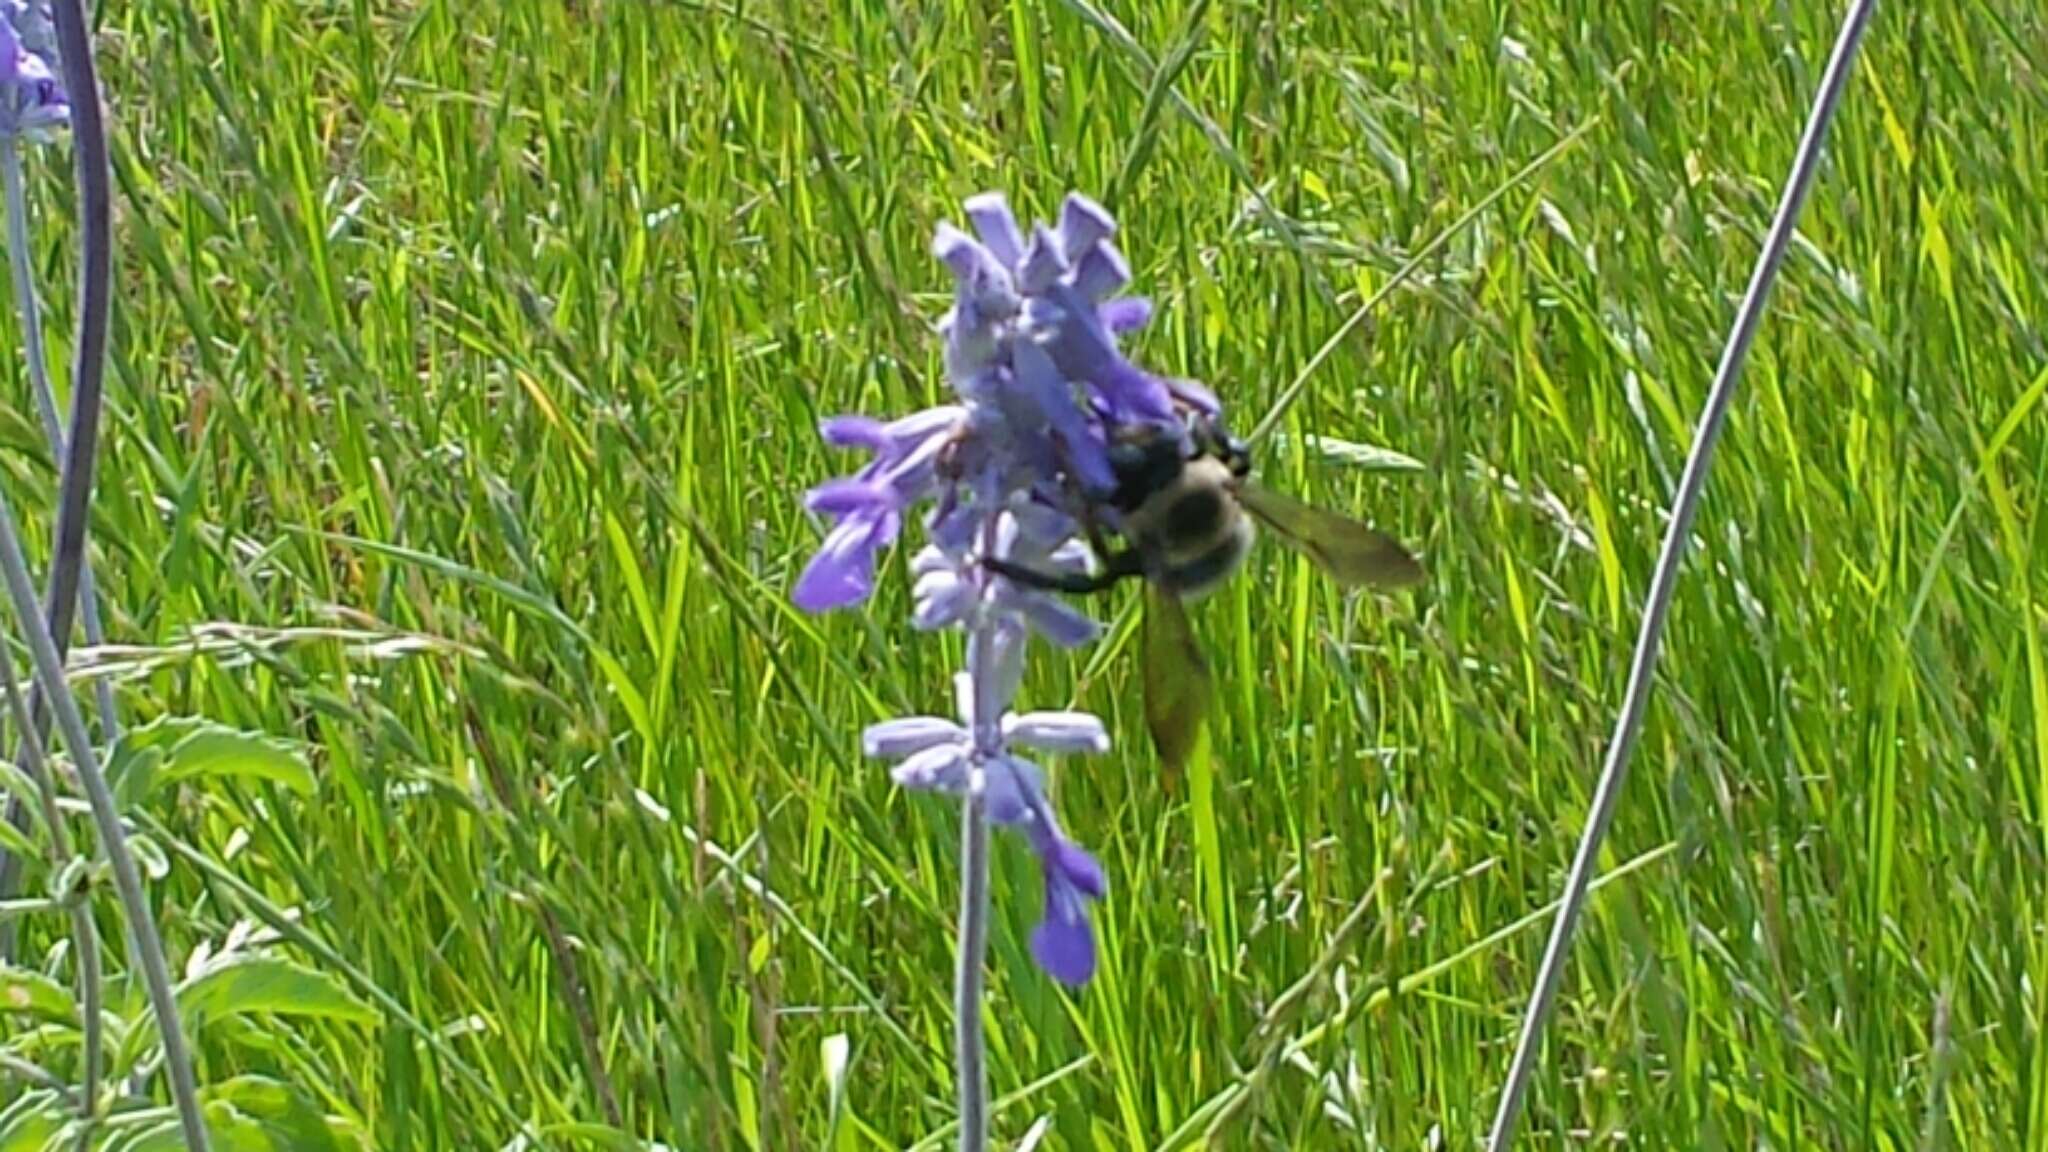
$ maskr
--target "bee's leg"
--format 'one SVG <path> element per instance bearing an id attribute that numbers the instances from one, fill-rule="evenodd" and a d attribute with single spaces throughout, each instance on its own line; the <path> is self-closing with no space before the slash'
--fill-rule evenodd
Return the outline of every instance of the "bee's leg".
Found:
<path id="1" fill-rule="evenodd" d="M 1080 595 L 1094 594 L 1108 590 L 1123 579 L 1142 574 L 1142 560 L 1133 549 L 1117 553 L 1099 553 L 1103 559 L 1103 568 L 1097 573 L 1046 571 L 995 557 L 983 557 L 980 562 L 983 567 L 1018 584 L 1044 591 L 1055 591 Z"/>
<path id="2" fill-rule="evenodd" d="M 1113 571 L 1119 572 L 1111 580 L 1137 574 L 1136 558 L 1133 554 L 1120 562 L 1130 568 L 1127 573 L 1118 569 L 1118 554 L 1112 552 L 1097 512 L 1097 502 L 1085 489 L 1064 448 L 1056 446 L 1055 450 L 1062 462 L 1062 478 L 1069 502 L 1086 537 L 1092 554 L 1105 566 L 1105 575 Z M 1108 494 L 1112 500 L 1120 500 L 1127 481 L 1120 479 L 1118 491 Z M 1112 447 L 1111 454 L 1113 459 L 1119 449 Z"/>
<path id="3" fill-rule="evenodd" d="M 1122 553 L 1113 552 L 1104 533 L 1101 523 L 1091 512 L 1083 516 L 1081 521 L 1091 552 L 1104 566 L 1106 571 L 1114 567 L 1121 557 L 1131 557 L 1121 563 L 1135 565 L 1135 552 L 1127 549 Z"/>

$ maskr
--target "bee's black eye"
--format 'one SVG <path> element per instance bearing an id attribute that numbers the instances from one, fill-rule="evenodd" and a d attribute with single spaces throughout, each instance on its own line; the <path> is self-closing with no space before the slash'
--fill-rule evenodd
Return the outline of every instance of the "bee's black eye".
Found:
<path id="1" fill-rule="evenodd" d="M 1115 443 L 1108 448 L 1108 461 L 1113 472 L 1120 477 L 1126 477 L 1144 471 L 1148 454 L 1143 446 L 1129 443 Z"/>
<path id="2" fill-rule="evenodd" d="M 1233 475 L 1241 478 L 1249 473 L 1251 464 L 1249 445 L 1237 436 L 1230 436 L 1225 440 L 1224 447 L 1225 462 Z"/>
<path id="3" fill-rule="evenodd" d="M 1170 484 L 1184 466 L 1177 438 L 1161 436 L 1139 441 L 1113 444 L 1109 450 L 1109 462 L 1118 482 L 1116 502 L 1127 510 L 1133 508 L 1146 497 Z"/>

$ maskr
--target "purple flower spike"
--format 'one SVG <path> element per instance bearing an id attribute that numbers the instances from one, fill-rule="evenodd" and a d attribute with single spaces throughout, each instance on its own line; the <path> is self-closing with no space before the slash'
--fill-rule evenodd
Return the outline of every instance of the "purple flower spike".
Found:
<path id="1" fill-rule="evenodd" d="M 1043 806 L 1043 771 L 1036 765 L 1016 757 L 1002 756 L 988 763 L 983 780 L 983 787 L 989 818 L 993 823 L 1004 826 L 1014 826 L 1028 822 L 1037 809 Z"/>
<path id="2" fill-rule="evenodd" d="M 791 597 L 800 608 L 814 612 L 856 604 L 870 595 L 875 556 L 897 538 L 905 509 L 929 494 L 935 485 L 935 463 L 964 421 L 966 409 L 943 405 L 886 424 L 861 416 L 836 416 L 821 423 L 823 438 L 835 445 L 866 448 L 875 454 L 873 461 L 853 476 L 825 481 L 806 494 L 806 506 L 812 511 L 838 520 L 799 579 Z"/>
<path id="3" fill-rule="evenodd" d="M 1099 408 L 1108 410 L 1112 423 L 1143 423 L 1167 425 L 1177 421 L 1165 383 L 1135 367 L 1118 350 L 1095 305 L 1064 280 L 1042 296 L 1028 299 L 1024 311 L 1025 322 L 1044 335 L 1039 342 L 1062 374 L 1086 382 Z"/>
<path id="4" fill-rule="evenodd" d="M 952 626 L 965 620 L 975 607 L 977 589 L 955 571 L 948 570 L 926 574 L 919 578 L 913 589 L 914 604 L 912 622 L 918 630 L 929 631 Z"/>
<path id="5" fill-rule="evenodd" d="M 1067 649 L 1078 648 L 1099 638 L 1103 629 L 1100 623 L 1068 604 L 1045 593 L 1036 591 L 1014 591 L 1011 595 L 1014 606 L 1024 617 L 1032 631 L 1059 647 Z"/>
<path id="6" fill-rule="evenodd" d="M 970 761 L 968 750 L 962 744 L 945 744 L 926 749 L 905 759 L 892 770 L 892 777 L 899 785 L 913 789 L 957 793 L 963 790 Z"/>
<path id="7" fill-rule="evenodd" d="M 968 414 L 965 408 L 955 405 L 942 405 L 920 411 L 886 424 L 885 429 L 897 451 L 909 452 L 916 446 L 956 430 Z"/>
<path id="8" fill-rule="evenodd" d="M 7 22 L 25 50 L 44 64 L 53 74 L 61 71 L 55 26 L 50 0 L 0 0 L 0 18 Z"/>
<path id="9" fill-rule="evenodd" d="M 1098 964 L 1089 906 L 1108 894 L 1101 865 L 1060 830 L 1042 767 L 1024 754 L 1055 756 L 1104 753 L 1111 741 L 1101 719 L 1083 712 L 1013 710 L 1024 680 L 1026 646 L 1033 636 L 1069 648 L 1097 639 L 1102 626 L 1071 602 L 1022 579 L 997 576 L 982 563 L 986 556 L 1045 573 L 1086 573 L 1094 562 L 1080 530 L 1092 507 L 1117 484 L 1107 447 L 1125 424 L 1178 427 L 1185 409 L 1214 404 L 1204 389 L 1146 373 L 1117 350 L 1116 336 L 1147 324 L 1153 307 L 1144 297 L 1116 297 L 1130 281 L 1130 268 L 1113 243 L 1117 223 L 1100 205 L 1078 194 L 1064 200 L 1057 226 L 1022 227 L 1000 193 L 985 193 L 965 202 L 966 229 L 938 227 L 931 250 L 955 282 L 953 305 L 940 322 L 947 378 L 958 402 L 887 422 L 860 415 L 833 416 L 819 425 L 826 444 L 869 454 L 864 467 L 810 489 L 805 507 L 833 523 L 792 590 L 795 603 L 812 612 L 858 603 L 871 594 L 877 557 L 921 504 L 925 541 L 910 559 L 914 628 L 958 628 L 966 635 L 967 669 L 955 675 L 955 719 L 913 715 L 873 725 L 862 734 L 865 754 L 890 762 L 898 786 L 979 800 L 969 811 L 1026 836 L 1040 860 L 1045 892 L 1043 917 L 1031 936 L 1031 954 L 1042 970 L 1070 986 L 1086 983 Z M 980 1009 L 970 982 L 957 1011 L 971 1019 Z M 971 848 L 962 867 L 985 876 L 987 857 Z M 986 924 L 986 909 L 964 908 L 969 923 Z"/>
<path id="10" fill-rule="evenodd" d="M 857 478 L 842 478 L 824 482 L 806 494 L 805 505 L 811 511 L 841 519 L 859 513 L 882 511 L 890 508 L 894 501 L 894 489 L 872 480 Z"/>
<path id="11" fill-rule="evenodd" d="M 1009 274 L 994 254 L 978 241 L 950 225 L 942 224 L 934 241 L 933 252 L 952 272 L 964 295 L 980 312 L 1001 315 L 1000 304 L 1012 298 Z"/>
<path id="12" fill-rule="evenodd" d="M 1095 379 L 1098 411 L 1106 421 L 1118 424 L 1150 424 L 1171 427 L 1181 423 L 1173 405 L 1173 392 L 1164 380 L 1150 375 L 1119 357 L 1104 367 L 1100 376 Z"/>
<path id="13" fill-rule="evenodd" d="M 964 741 L 968 734 L 956 723 L 939 717 L 913 716 L 871 725 L 863 734 L 863 752 L 871 758 L 902 759 L 943 743 Z"/>
<path id="14" fill-rule="evenodd" d="M 1016 382 L 1019 392 L 1030 397 L 1039 414 L 1041 423 L 1064 448 L 1067 454 L 1064 462 L 1090 491 L 1108 491 L 1114 488 L 1115 478 L 1109 464 L 1107 449 L 1102 440 L 1088 425 L 1086 416 L 1073 400 L 1071 387 L 1043 349 L 1031 344 L 1020 344 L 1013 350 L 1016 366 Z"/>
<path id="15" fill-rule="evenodd" d="M 872 418 L 858 415 L 842 415 L 828 418 L 820 422 L 820 436 L 828 445 L 845 448 L 864 448 L 876 453 L 884 452 L 892 442 L 886 425 Z"/>
<path id="16" fill-rule="evenodd" d="M 1181 404 L 1203 414 L 1212 416 L 1221 415 L 1222 407 L 1217 396 L 1205 386 L 1194 380 L 1185 378 L 1171 378 L 1165 382 L 1174 399 Z"/>
<path id="17" fill-rule="evenodd" d="M 1100 719 L 1090 714 L 1070 711 L 1049 711 L 1006 716 L 1004 720 L 1004 734 L 1011 742 L 1048 751 L 1071 753 L 1103 753 L 1109 749 L 1109 736 Z"/>

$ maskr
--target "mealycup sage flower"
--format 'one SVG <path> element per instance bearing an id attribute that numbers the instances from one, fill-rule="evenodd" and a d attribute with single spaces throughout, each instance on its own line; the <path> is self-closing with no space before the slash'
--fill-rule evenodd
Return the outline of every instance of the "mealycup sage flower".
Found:
<path id="1" fill-rule="evenodd" d="M 0 133 L 25 140 L 48 141 L 69 121 L 69 101 L 61 81 L 54 26 L 45 0 L 0 0 Z"/>
<path id="2" fill-rule="evenodd" d="M 1110 741 L 1101 720 L 1081 711 L 1014 711 L 1030 636 L 1070 649 L 1096 638 L 1100 625 L 1058 598 L 989 574 L 976 561 L 988 554 L 1047 570 L 1085 570 L 1093 559 L 1081 538 L 1079 498 L 1105 495 L 1113 483 L 1107 446 L 1115 428 L 1139 424 L 1177 427 L 1176 405 L 1212 406 L 1206 392 L 1141 372 L 1118 351 L 1114 337 L 1149 320 L 1149 301 L 1115 296 L 1130 280 L 1127 264 L 1110 241 L 1116 225 L 1106 211 L 1078 193 L 1065 199 L 1057 227 L 1038 224 L 1027 238 L 1001 195 L 988 192 L 964 203 L 973 236 L 941 224 L 932 249 L 955 279 L 955 302 L 939 324 L 954 402 L 890 421 L 854 415 L 827 419 L 820 430 L 827 443 L 870 453 L 864 468 L 811 489 L 806 506 L 834 523 L 793 590 L 795 604 L 813 612 L 856 604 L 870 594 L 877 555 L 895 540 L 913 509 L 924 506 L 925 543 L 911 560 L 915 628 L 959 628 L 967 634 L 966 669 L 955 678 L 956 719 L 916 715 L 873 725 L 863 735 L 866 755 L 897 762 L 892 776 L 900 786 L 980 799 L 990 822 L 1021 831 L 1040 860 L 1045 904 L 1030 949 L 1042 969 L 1068 985 L 1086 983 L 1097 962 L 1087 909 L 1107 893 L 1103 870 L 1093 856 L 1065 836 L 1048 801 L 1043 770 L 1026 753 L 1100 753 Z"/>

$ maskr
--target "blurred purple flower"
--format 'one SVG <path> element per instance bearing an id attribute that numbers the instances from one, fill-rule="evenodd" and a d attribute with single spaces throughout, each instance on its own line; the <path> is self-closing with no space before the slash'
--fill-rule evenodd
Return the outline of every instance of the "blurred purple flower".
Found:
<path id="1" fill-rule="evenodd" d="M 833 524 L 793 589 L 793 601 L 810 612 L 851 605 L 871 594 L 877 555 L 894 542 L 914 507 L 930 501 L 923 519 L 927 542 L 912 558 L 914 627 L 962 629 L 968 636 L 967 670 L 956 679 L 958 721 L 920 715 L 874 725 L 863 736 L 867 754 L 896 762 L 891 776 L 903 787 L 979 798 L 990 821 L 1022 831 L 1039 858 L 1045 886 L 1043 915 L 1030 949 L 1041 969 L 1072 985 L 1089 980 L 1097 962 L 1087 909 L 1108 890 L 1101 866 L 1061 831 L 1047 795 L 1043 770 L 1020 752 L 1068 754 L 1106 751 L 1110 739 L 1100 720 L 1083 712 L 1012 712 L 1030 635 L 1070 648 L 1096 639 L 1101 625 L 1061 599 L 992 575 L 978 562 L 990 554 L 1042 570 L 1086 571 L 1093 559 L 1081 540 L 1076 491 L 1097 499 L 1115 486 L 1107 449 L 1112 430 L 1132 423 L 1182 428 L 1181 408 L 1215 403 L 1200 387 L 1154 377 L 1125 359 L 1115 340 L 1151 319 L 1150 300 L 1117 296 L 1131 278 L 1128 264 L 1111 242 L 1116 223 L 1101 206 L 1078 194 L 1065 199 L 1056 228 L 1040 224 L 1026 234 L 998 193 L 971 197 L 963 207 L 971 233 L 941 224 L 932 251 L 955 279 L 954 303 L 939 323 L 947 375 L 958 402 L 888 423 L 861 416 L 832 417 L 820 427 L 826 442 L 871 453 L 860 471 L 812 488 L 805 504 Z"/>
<path id="2" fill-rule="evenodd" d="M 1098 308 L 1098 317 L 1105 328 L 1113 334 L 1121 334 L 1141 328 L 1150 321 L 1152 308 L 1151 301 L 1143 297 L 1125 297 L 1103 303 Z"/>
<path id="3" fill-rule="evenodd" d="M 23 48 L 41 59 L 53 74 L 59 71 L 56 28 L 49 0 L 0 0 L 0 19 L 4 19 L 18 38 Z"/>
<path id="4" fill-rule="evenodd" d="M 68 98 L 61 82 L 54 28 L 46 3 L 41 0 L 0 0 L 0 132 L 38 141 L 49 141 L 69 119 Z"/>
<path id="5" fill-rule="evenodd" d="M 1031 629 L 1061 648 L 1076 648 L 1099 637 L 1101 625 L 1055 595 L 1000 579 L 983 584 L 979 569 L 958 553 L 934 542 L 913 557 L 913 625 L 925 631 L 960 624 L 975 611 L 985 608 L 1022 620 Z M 992 555 L 1046 571 L 1086 571 L 1090 560 L 1086 546 L 1073 537 L 1074 525 L 1064 514 L 1043 504 L 1024 503 L 1001 513 L 995 529 Z"/>

